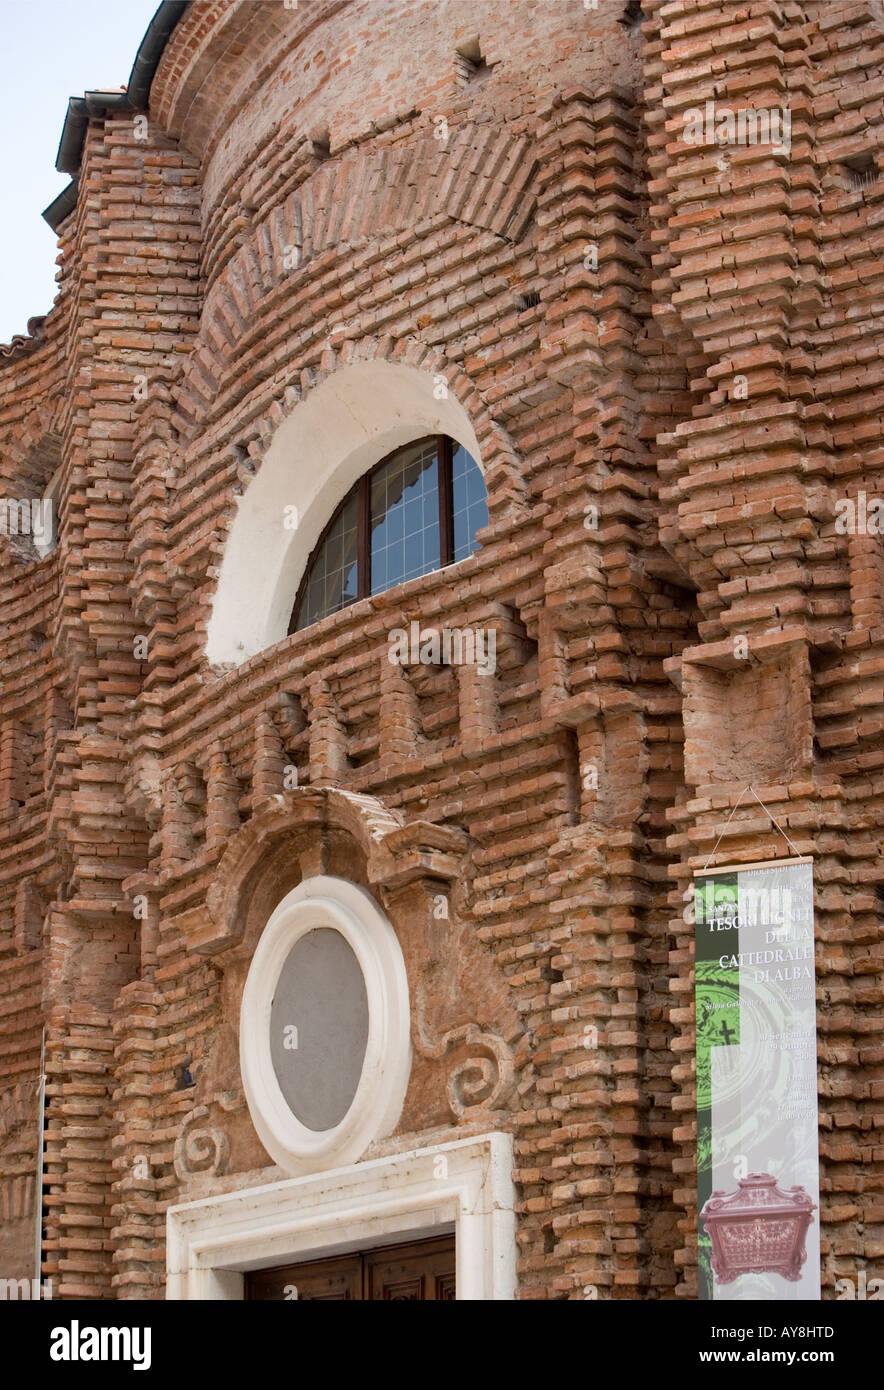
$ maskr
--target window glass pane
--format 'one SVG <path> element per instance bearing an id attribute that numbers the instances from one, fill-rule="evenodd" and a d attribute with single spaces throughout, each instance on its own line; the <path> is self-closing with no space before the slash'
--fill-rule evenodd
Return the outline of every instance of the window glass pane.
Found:
<path id="1" fill-rule="evenodd" d="M 373 475 L 370 488 L 371 544 L 371 592 L 377 593 L 440 567 L 440 537 L 438 495 L 438 465 L 435 440 L 405 448 Z"/>
<path id="2" fill-rule="evenodd" d="M 406 446 L 373 473 L 368 484 L 370 512 L 371 592 L 375 594 L 441 567 L 438 440 L 434 439 Z M 299 631 L 354 602 L 358 596 L 358 541 L 359 487 L 351 493 L 312 559 L 293 630 Z M 481 471 L 466 450 L 452 440 L 452 480 L 453 560 L 458 562 L 476 551 L 476 533 L 488 524 L 486 492 Z"/>
<path id="3" fill-rule="evenodd" d="M 476 532 L 489 524 L 485 485 L 480 469 L 473 459 L 462 446 L 455 444 L 453 448 L 452 467 L 454 550 L 454 562 L 464 559 L 477 549 Z"/>
<path id="4" fill-rule="evenodd" d="M 311 565 L 299 610 L 296 630 L 300 630 L 354 602 L 358 595 L 357 572 L 358 512 L 358 499 L 355 491 L 347 501 L 325 538 Z"/>

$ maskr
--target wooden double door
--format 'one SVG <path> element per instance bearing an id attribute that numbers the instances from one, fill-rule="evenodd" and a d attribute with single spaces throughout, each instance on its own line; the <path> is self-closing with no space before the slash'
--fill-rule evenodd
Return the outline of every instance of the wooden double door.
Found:
<path id="1" fill-rule="evenodd" d="M 433 1301 L 455 1300 L 455 1240 L 453 1236 L 377 1249 L 324 1260 L 250 1272 L 245 1275 L 245 1299 L 255 1301 L 297 1300 L 302 1301 Z"/>

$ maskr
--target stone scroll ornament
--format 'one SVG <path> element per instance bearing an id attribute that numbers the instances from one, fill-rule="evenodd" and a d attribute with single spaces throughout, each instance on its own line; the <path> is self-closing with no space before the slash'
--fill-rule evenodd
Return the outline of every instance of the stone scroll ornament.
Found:
<path id="1" fill-rule="evenodd" d="M 439 1060 L 462 1045 L 470 1054 L 455 1064 L 447 1079 L 446 1090 L 449 1105 L 457 1120 L 471 1119 L 489 1110 L 501 1108 L 511 1095 L 515 1081 L 515 1068 L 511 1049 L 499 1036 L 483 1029 L 476 1023 L 468 1023 L 447 1031 L 434 1042 L 428 1035 L 424 1018 L 423 989 L 419 986 L 415 1004 L 412 1040 L 416 1051 L 427 1060 Z"/>
<path id="2" fill-rule="evenodd" d="M 200 1122 L 206 1120 L 213 1104 L 217 1103 L 222 1110 L 229 1112 L 237 1111 L 245 1105 L 245 1099 L 241 1090 L 216 1092 L 210 1099 L 208 1104 L 195 1107 L 191 1112 L 176 1142 L 173 1156 L 174 1170 L 179 1181 L 195 1175 L 217 1176 L 223 1174 L 227 1169 L 230 1153 L 229 1141 L 225 1132 L 216 1126 L 204 1127 Z"/>

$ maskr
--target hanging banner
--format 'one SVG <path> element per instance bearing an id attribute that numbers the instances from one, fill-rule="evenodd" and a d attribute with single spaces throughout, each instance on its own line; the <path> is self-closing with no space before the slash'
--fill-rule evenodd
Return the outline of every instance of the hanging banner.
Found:
<path id="1" fill-rule="evenodd" d="M 706 1300 L 811 1300 L 820 1298 L 819 1184 L 813 888 L 812 861 L 794 858 L 761 865 L 720 868 L 695 875 L 696 1025 L 699 1298 Z"/>

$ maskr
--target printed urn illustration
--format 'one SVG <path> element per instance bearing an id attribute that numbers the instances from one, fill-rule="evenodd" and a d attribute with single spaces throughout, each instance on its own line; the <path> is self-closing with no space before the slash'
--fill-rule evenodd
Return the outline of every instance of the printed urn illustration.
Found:
<path id="1" fill-rule="evenodd" d="M 750 1174 L 738 1183 L 738 1191 L 728 1195 L 722 1191 L 714 1191 L 699 1214 L 712 1241 L 711 1265 L 719 1284 L 728 1284 L 743 1273 L 778 1273 L 791 1282 L 797 1281 L 806 1256 L 806 1236 L 816 1206 L 802 1186 L 793 1186 L 787 1191 L 780 1190 L 774 1177 L 769 1174 Z"/>

